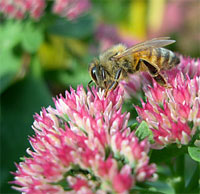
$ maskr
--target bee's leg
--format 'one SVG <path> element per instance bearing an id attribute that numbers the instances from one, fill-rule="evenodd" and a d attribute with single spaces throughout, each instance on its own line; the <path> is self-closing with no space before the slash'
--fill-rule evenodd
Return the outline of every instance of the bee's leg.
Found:
<path id="1" fill-rule="evenodd" d="M 158 72 L 161 71 L 155 66 L 157 65 L 153 65 L 147 61 L 142 59 L 140 59 L 138 63 L 143 62 L 148 69 L 149 72 L 153 78 L 158 84 L 163 86 L 165 87 L 169 87 L 169 85 L 168 85 L 166 80 L 162 74 Z"/>
<path id="2" fill-rule="evenodd" d="M 90 84 L 94 81 L 91 80 L 88 84 L 88 88 L 91 92 L 94 97 L 95 97 L 95 96 L 92 90 Z"/>
<path id="3" fill-rule="evenodd" d="M 139 63 L 143 62 L 146 67 L 147 67 L 149 72 L 153 77 L 158 75 L 159 71 L 159 69 L 155 66 L 157 65 L 153 65 L 147 61 L 143 59 L 141 59 L 140 58 Z"/>
<path id="4" fill-rule="evenodd" d="M 113 81 L 109 87 L 107 88 L 106 89 L 105 94 L 105 98 L 107 96 L 108 92 L 114 90 L 118 85 L 118 81 Z"/>
<path id="5" fill-rule="evenodd" d="M 109 87 L 108 86 L 105 92 L 105 98 L 107 95 L 108 91 L 111 91 L 115 89 L 118 85 L 118 81 L 122 71 L 121 67 L 117 72 L 116 72 L 114 81 L 111 83 Z"/>
<path id="6" fill-rule="evenodd" d="M 159 73 L 159 74 L 153 77 L 153 78 L 158 84 L 163 86 L 166 87 L 170 88 L 171 87 L 168 83 L 167 85 L 167 82 L 163 75 Z"/>

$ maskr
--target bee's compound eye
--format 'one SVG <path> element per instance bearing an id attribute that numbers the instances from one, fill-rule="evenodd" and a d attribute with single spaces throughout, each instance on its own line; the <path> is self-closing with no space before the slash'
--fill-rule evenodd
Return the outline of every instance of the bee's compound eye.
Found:
<path id="1" fill-rule="evenodd" d="M 93 67 L 91 70 L 91 75 L 94 81 L 96 82 L 97 80 L 97 75 L 96 77 L 97 71 L 96 67 Z"/>

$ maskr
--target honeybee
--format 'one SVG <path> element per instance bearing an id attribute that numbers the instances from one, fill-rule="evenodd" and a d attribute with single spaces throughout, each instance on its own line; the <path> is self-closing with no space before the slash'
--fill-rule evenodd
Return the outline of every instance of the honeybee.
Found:
<path id="1" fill-rule="evenodd" d="M 175 40 L 172 40 L 168 37 L 159 37 L 161 38 L 156 38 L 137 44 L 132 47 L 128 48 L 122 44 L 115 45 L 101 54 L 100 53 L 99 59 L 95 59 L 89 66 L 89 72 L 92 79 L 88 84 L 89 88 L 91 83 L 93 82 L 100 88 L 105 89 L 105 96 L 107 95 L 108 91 L 112 90 L 116 88 L 120 80 L 128 80 L 128 75 L 137 72 L 148 72 L 153 78 L 157 83 L 165 87 L 169 86 L 164 76 L 159 72 L 162 70 L 166 70 L 170 69 L 175 66 L 180 62 L 179 58 L 171 51 L 161 47 L 171 44 L 175 42 Z"/>

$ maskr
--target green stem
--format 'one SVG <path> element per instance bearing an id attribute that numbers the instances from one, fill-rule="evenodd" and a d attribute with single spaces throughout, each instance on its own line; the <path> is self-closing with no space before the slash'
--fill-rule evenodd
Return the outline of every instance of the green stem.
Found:
<path id="1" fill-rule="evenodd" d="M 180 156 L 176 158 L 175 167 L 175 174 L 174 185 L 175 193 L 182 193 L 182 191 L 184 191 L 185 186 L 184 173 L 184 169 L 185 155 L 180 155 Z"/>

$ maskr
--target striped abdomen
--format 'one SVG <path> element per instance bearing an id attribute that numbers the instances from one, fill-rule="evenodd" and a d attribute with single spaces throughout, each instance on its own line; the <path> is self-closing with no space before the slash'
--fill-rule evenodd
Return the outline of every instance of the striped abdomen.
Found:
<path id="1" fill-rule="evenodd" d="M 178 57 L 171 51 L 167 49 L 163 48 L 150 48 L 148 52 L 149 52 L 149 54 L 146 59 L 151 63 L 156 65 L 162 70 L 166 70 L 171 68 L 177 65 L 180 61 Z"/>
<path id="2" fill-rule="evenodd" d="M 138 61 L 138 59 L 143 59 L 147 61 L 154 66 L 158 66 L 160 70 L 166 70 L 171 68 L 177 65 L 180 61 L 178 57 L 171 51 L 167 49 L 163 48 L 149 48 L 149 49 L 136 53 L 133 55 L 135 60 Z M 140 69 L 145 71 L 146 68 L 143 65 Z"/>

